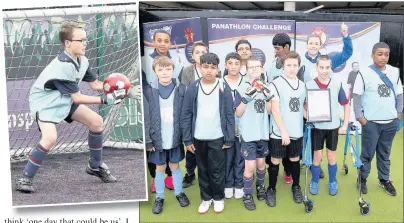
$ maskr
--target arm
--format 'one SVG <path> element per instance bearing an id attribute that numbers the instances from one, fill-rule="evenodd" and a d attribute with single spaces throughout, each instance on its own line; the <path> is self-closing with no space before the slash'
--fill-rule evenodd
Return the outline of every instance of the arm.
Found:
<path id="1" fill-rule="evenodd" d="M 397 99 L 396 109 L 398 114 L 398 118 L 401 119 L 403 112 L 403 86 L 400 78 L 398 78 L 397 84 L 397 88 L 396 92 L 397 96 L 396 101 Z"/>
<path id="2" fill-rule="evenodd" d="M 94 80 L 96 81 L 89 82 L 89 84 L 90 88 L 94 91 L 103 91 L 103 82 L 102 82 L 98 80 Z"/>
<path id="3" fill-rule="evenodd" d="M 97 79 L 97 77 L 95 73 L 88 67 L 88 68 L 83 78 L 83 81 L 88 82 L 91 89 L 95 91 L 103 91 L 103 83 Z"/>
<path id="4" fill-rule="evenodd" d="M 241 117 L 243 114 L 245 110 L 246 104 L 242 102 L 242 98 L 238 91 L 236 90 L 235 89 L 235 94 L 234 107 L 236 111 L 236 115 L 237 117 Z"/>
<path id="5" fill-rule="evenodd" d="M 332 63 L 332 68 L 330 69 L 334 70 L 337 67 L 343 64 L 352 56 L 353 52 L 353 47 L 352 40 L 349 35 L 348 32 L 348 27 L 343 23 L 341 26 L 341 32 L 343 35 L 343 48 L 342 52 L 339 53 L 331 57 L 330 56 Z"/>
<path id="6" fill-rule="evenodd" d="M 267 101 L 266 104 L 267 113 L 270 114 L 271 114 L 272 110 L 271 112 L 271 102 L 269 101 Z"/>
<path id="7" fill-rule="evenodd" d="M 147 100 L 143 95 L 142 100 L 143 98 L 143 103 L 144 113 L 143 111 L 144 119 L 144 129 L 145 133 L 144 137 L 146 149 L 147 150 L 149 151 L 153 149 L 153 145 L 152 141 L 150 137 L 150 116 L 149 105 Z"/>
<path id="8" fill-rule="evenodd" d="M 347 96 L 343 88 L 342 87 L 342 83 L 339 91 L 338 100 L 341 106 L 342 105 L 344 108 L 344 120 L 343 125 L 340 129 L 340 134 L 345 134 L 348 126 L 350 114 L 350 101 Z"/>
<path id="9" fill-rule="evenodd" d="M 362 109 L 362 96 L 365 90 L 365 85 L 364 80 L 361 73 L 358 73 L 358 74 L 355 81 L 354 88 L 353 86 L 352 98 L 354 106 L 354 112 L 356 120 L 357 120 L 362 124 L 360 125 L 364 125 L 368 122 L 367 121 L 364 117 L 364 115 Z"/>
<path id="10" fill-rule="evenodd" d="M 281 132 L 282 141 L 282 145 L 287 145 L 290 143 L 290 139 L 283 121 L 281 116 L 280 109 L 279 101 L 277 100 L 273 100 L 271 101 L 272 105 L 272 113 L 275 122 Z"/>
<path id="11" fill-rule="evenodd" d="M 227 137 L 225 137 L 225 140 L 223 148 L 229 148 L 234 145 L 235 127 L 235 121 L 233 105 L 233 100 L 232 93 L 229 86 L 227 86 L 224 90 L 225 107 L 226 125 L 226 133 Z"/>
<path id="12" fill-rule="evenodd" d="M 75 104 L 103 104 L 102 99 L 101 97 L 97 96 L 90 96 L 79 93 L 81 92 L 77 92 L 72 94 L 71 95 L 72 99 Z"/>
<path id="13" fill-rule="evenodd" d="M 183 103 L 181 114 L 181 120 L 180 124 L 183 137 L 184 145 L 188 146 L 193 144 L 192 139 L 192 129 L 193 109 L 193 87 L 188 87 L 185 93 Z"/>

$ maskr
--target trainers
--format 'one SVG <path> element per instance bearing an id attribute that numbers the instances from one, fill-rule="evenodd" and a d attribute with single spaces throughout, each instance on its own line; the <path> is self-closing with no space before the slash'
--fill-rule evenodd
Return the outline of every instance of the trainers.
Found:
<path id="1" fill-rule="evenodd" d="M 154 201 L 152 212 L 154 214 L 160 214 L 163 210 L 164 203 L 164 199 L 158 198 Z"/>
<path id="2" fill-rule="evenodd" d="M 225 198 L 229 199 L 233 197 L 233 188 L 225 188 L 224 192 L 225 194 Z"/>
<path id="3" fill-rule="evenodd" d="M 315 182 L 311 181 L 310 186 L 310 193 L 313 195 L 317 195 L 319 190 L 319 184 Z"/>
<path id="4" fill-rule="evenodd" d="M 214 200 L 213 201 L 214 207 L 214 211 L 215 213 L 219 213 L 223 212 L 225 207 L 225 203 L 223 199 L 218 201 Z"/>
<path id="5" fill-rule="evenodd" d="M 319 178 L 321 179 L 325 178 L 325 174 L 322 169 L 320 165 L 320 173 Z"/>
<path id="6" fill-rule="evenodd" d="M 207 213 L 212 203 L 212 200 L 208 200 L 210 201 L 202 201 L 202 202 L 199 207 L 198 210 L 199 213 L 202 214 L 203 214 Z"/>
<path id="7" fill-rule="evenodd" d="M 105 163 L 102 163 L 99 167 L 98 169 L 92 169 L 89 164 L 87 165 L 86 172 L 87 174 L 92 175 L 98 177 L 105 183 L 112 183 L 117 182 L 117 179 L 112 175 L 111 174 L 109 169 Z"/>
<path id="8" fill-rule="evenodd" d="M 180 193 L 180 194 L 176 196 L 176 198 L 178 201 L 181 207 L 185 207 L 189 206 L 190 202 L 188 198 L 185 194 L 186 193 L 181 192 L 183 193 Z"/>
<path id="9" fill-rule="evenodd" d="M 257 199 L 261 201 L 261 200 L 265 200 L 266 198 L 266 196 L 265 185 L 258 185 L 256 186 L 257 194 Z"/>
<path id="10" fill-rule="evenodd" d="M 151 193 L 155 193 L 156 191 L 155 183 L 155 179 L 152 179 L 152 184 L 150 186 L 150 191 Z"/>
<path id="11" fill-rule="evenodd" d="M 244 192 L 242 188 L 241 189 L 235 188 L 235 190 L 234 195 L 235 199 L 240 199 L 244 196 Z"/>
<path id="12" fill-rule="evenodd" d="M 394 186 L 393 186 L 391 181 L 389 180 L 385 181 L 383 180 L 379 180 L 379 186 L 380 186 L 385 189 L 388 194 L 392 196 L 396 196 L 396 190 Z"/>
<path id="13" fill-rule="evenodd" d="M 246 209 L 251 211 L 256 209 L 256 206 L 254 202 L 253 197 L 252 195 L 248 194 L 249 195 L 244 195 L 243 198 L 243 202 Z"/>
<path id="14" fill-rule="evenodd" d="M 183 179 L 182 186 L 184 188 L 186 188 L 192 185 L 194 180 L 195 180 L 195 174 L 191 175 L 190 175 L 187 173 L 186 173 Z"/>
<path id="15" fill-rule="evenodd" d="M 287 184 L 292 184 L 293 182 L 292 176 L 291 175 L 287 175 L 285 171 L 284 174 L 284 182 Z"/>
<path id="16" fill-rule="evenodd" d="M 360 188 L 362 193 L 365 194 L 369 193 L 368 192 L 367 183 L 366 185 L 367 181 L 368 180 L 361 178 L 361 188 Z M 357 187 L 359 190 L 359 179 L 357 179 Z"/>
<path id="17" fill-rule="evenodd" d="M 328 184 L 329 188 L 329 193 L 331 196 L 335 196 L 338 192 L 338 184 L 337 182 L 333 182 Z"/>
<path id="18" fill-rule="evenodd" d="M 268 187 L 266 194 L 266 204 L 271 207 L 275 207 L 276 205 L 276 189 L 273 189 Z"/>
<path id="19" fill-rule="evenodd" d="M 33 182 L 33 178 L 31 178 L 23 177 L 19 179 L 16 184 L 16 190 L 19 191 L 26 193 L 33 193 L 34 191 Z"/>
<path id="20" fill-rule="evenodd" d="M 303 199 L 303 195 L 301 191 L 301 189 L 299 185 L 295 185 L 297 186 L 292 186 L 292 188 L 293 200 L 297 203 L 302 203 Z"/>
<path id="21" fill-rule="evenodd" d="M 173 180 L 172 176 L 167 176 L 164 181 L 165 183 L 165 187 L 170 190 L 173 190 L 174 189 Z"/>

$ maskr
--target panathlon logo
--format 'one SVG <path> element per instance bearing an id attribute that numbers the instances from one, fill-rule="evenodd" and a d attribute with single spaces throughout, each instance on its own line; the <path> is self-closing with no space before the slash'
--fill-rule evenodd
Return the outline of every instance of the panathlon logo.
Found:
<path id="1" fill-rule="evenodd" d="M 289 109 L 290 107 L 291 112 L 298 112 L 300 111 L 299 107 L 300 109 L 300 102 L 298 98 L 296 97 L 291 97 L 289 104 Z"/>
<path id="2" fill-rule="evenodd" d="M 149 31 L 150 39 L 153 40 L 154 33 L 159 30 L 162 30 L 167 31 L 171 36 L 172 26 L 164 26 L 164 27 L 156 29 L 150 29 Z"/>
<path id="3" fill-rule="evenodd" d="M 314 34 L 319 37 L 320 37 L 321 43 L 321 48 L 322 48 L 328 43 L 329 37 L 325 34 L 327 33 L 325 33 L 328 27 L 329 26 L 321 27 L 317 26 L 314 28 L 313 29 L 310 25 L 309 27 L 311 30 L 313 35 Z"/>
<path id="4" fill-rule="evenodd" d="M 185 39 L 186 38 L 188 43 L 191 42 L 193 42 L 193 38 L 194 34 L 192 31 L 192 28 L 186 28 L 184 31 L 185 35 Z"/>
<path id="5" fill-rule="evenodd" d="M 380 97 L 390 97 L 391 92 L 390 88 L 386 85 L 384 84 L 382 84 L 378 86 L 378 93 Z"/>

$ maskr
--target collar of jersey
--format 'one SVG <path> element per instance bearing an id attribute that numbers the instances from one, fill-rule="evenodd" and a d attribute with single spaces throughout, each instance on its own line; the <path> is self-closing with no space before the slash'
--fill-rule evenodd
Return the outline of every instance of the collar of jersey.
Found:
<path id="1" fill-rule="evenodd" d="M 317 62 L 318 58 L 318 57 L 322 54 L 318 53 L 315 58 L 311 58 L 308 54 L 308 51 L 307 53 L 306 51 L 305 56 L 310 62 L 315 63 Z"/>
<path id="2" fill-rule="evenodd" d="M 58 55 L 58 57 L 59 61 L 63 62 L 72 63 L 75 67 L 78 72 L 79 70 L 79 66 L 71 57 L 66 51 L 64 51 Z"/>
<path id="3" fill-rule="evenodd" d="M 154 49 L 153 53 L 150 54 L 150 55 L 153 59 L 158 56 L 159 56 L 159 55 L 156 49 Z M 167 55 L 171 60 L 171 56 L 168 50 Z"/>

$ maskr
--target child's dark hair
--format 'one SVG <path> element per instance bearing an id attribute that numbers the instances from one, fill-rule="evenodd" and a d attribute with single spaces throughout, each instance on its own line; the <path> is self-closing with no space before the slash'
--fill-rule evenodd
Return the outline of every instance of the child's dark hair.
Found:
<path id="1" fill-rule="evenodd" d="M 316 65 L 318 65 L 320 60 L 327 60 L 331 61 L 332 64 L 332 61 L 328 55 L 320 55 L 317 60 Z"/>
<path id="2" fill-rule="evenodd" d="M 203 64 L 207 64 L 218 65 L 220 61 L 217 55 L 213 53 L 206 53 L 200 56 L 200 63 Z"/>
<path id="3" fill-rule="evenodd" d="M 59 40 L 61 41 L 62 45 L 64 45 L 66 40 L 72 41 L 73 36 L 74 29 L 84 29 L 84 28 L 80 23 L 74 22 L 65 22 L 61 27 L 59 34 Z"/>
<path id="4" fill-rule="evenodd" d="M 282 59 L 282 67 L 283 67 L 286 60 L 289 59 L 298 59 L 298 63 L 299 67 L 301 63 L 301 58 L 299 54 L 298 53 L 294 51 L 291 51 L 287 53 Z"/>
<path id="5" fill-rule="evenodd" d="M 251 61 L 259 61 L 261 64 L 262 67 L 262 63 L 260 59 L 256 56 L 252 55 L 247 61 L 246 64 L 248 67 L 248 63 Z"/>
<path id="6" fill-rule="evenodd" d="M 235 50 L 238 51 L 238 46 L 241 44 L 248 44 L 251 50 L 252 46 L 251 48 L 251 43 L 247 40 L 241 39 L 243 40 L 240 40 L 237 42 L 235 46 Z"/>
<path id="7" fill-rule="evenodd" d="M 234 59 L 240 61 L 242 60 L 240 56 L 240 55 L 235 52 L 230 52 L 232 53 L 227 54 L 225 58 L 225 63 L 231 59 Z"/>
<path id="8" fill-rule="evenodd" d="M 373 47 L 372 52 L 373 55 L 375 53 L 377 49 L 382 48 L 388 49 L 390 52 L 390 48 L 386 43 L 382 42 L 380 42 L 376 43 Z"/>
<path id="9" fill-rule="evenodd" d="M 191 52 L 191 54 L 193 54 L 196 47 L 200 46 L 205 47 L 208 52 L 209 50 L 209 49 L 207 45 L 205 43 L 201 42 L 199 42 L 195 43 L 192 47 Z"/>
<path id="10" fill-rule="evenodd" d="M 287 45 L 288 45 L 290 50 L 291 46 L 291 40 L 289 36 L 285 33 L 279 33 L 275 35 L 272 41 L 272 45 L 275 46 L 282 46 L 283 48 Z"/>
<path id="11" fill-rule="evenodd" d="M 159 33 L 167 34 L 169 37 L 170 39 L 171 37 L 171 36 L 169 32 L 165 30 L 161 29 L 156 31 L 155 31 L 153 35 L 153 40 L 155 40 L 156 35 Z"/>

